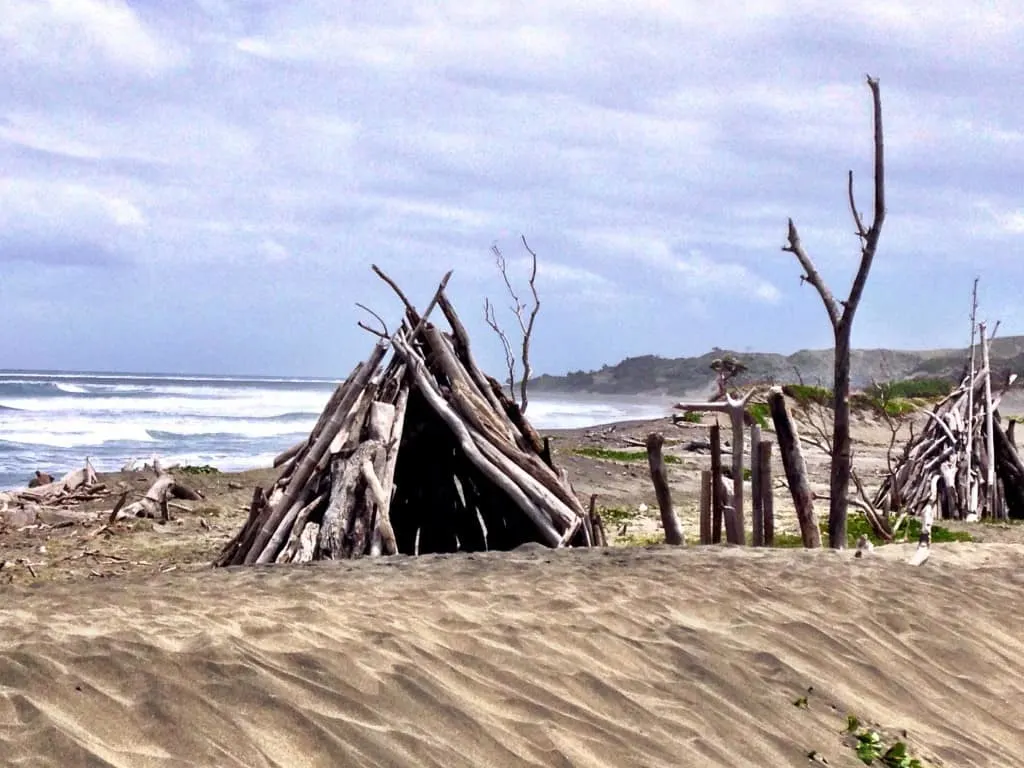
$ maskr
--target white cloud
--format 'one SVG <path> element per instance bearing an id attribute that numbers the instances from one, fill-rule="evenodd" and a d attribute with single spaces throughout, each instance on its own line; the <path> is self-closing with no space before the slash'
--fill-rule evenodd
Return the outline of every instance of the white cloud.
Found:
<path id="1" fill-rule="evenodd" d="M 0 227 L 44 233 L 49 229 L 73 233 L 77 230 L 89 235 L 121 229 L 136 230 L 146 226 L 147 220 L 141 209 L 130 200 L 101 190 L 78 184 L 62 182 L 53 183 L 26 179 L 0 179 Z"/>
<path id="2" fill-rule="evenodd" d="M 0 40 L 12 60 L 41 64 L 76 71 L 82 67 L 110 65 L 149 75 L 161 73 L 182 61 L 183 52 L 158 38 L 142 22 L 130 6 L 120 0 L 5 0 L 3 12 L 0 16 Z"/>

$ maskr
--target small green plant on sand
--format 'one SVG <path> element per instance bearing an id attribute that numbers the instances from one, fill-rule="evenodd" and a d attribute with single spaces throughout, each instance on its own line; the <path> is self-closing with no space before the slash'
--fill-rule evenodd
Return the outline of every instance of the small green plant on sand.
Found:
<path id="1" fill-rule="evenodd" d="M 682 415 L 681 420 L 687 423 L 698 424 L 702 423 L 703 413 L 696 411 L 687 411 Z"/>
<path id="2" fill-rule="evenodd" d="M 647 451 L 631 451 L 607 449 L 589 446 L 581 446 L 572 450 L 574 454 L 589 458 L 627 462 L 639 462 L 647 460 Z M 681 459 L 677 456 L 665 454 L 663 458 L 666 464 L 681 464 Z"/>
<path id="3" fill-rule="evenodd" d="M 188 465 L 176 468 L 176 471 L 186 474 L 197 475 L 206 475 L 219 474 L 220 470 L 215 467 L 208 465 Z"/>

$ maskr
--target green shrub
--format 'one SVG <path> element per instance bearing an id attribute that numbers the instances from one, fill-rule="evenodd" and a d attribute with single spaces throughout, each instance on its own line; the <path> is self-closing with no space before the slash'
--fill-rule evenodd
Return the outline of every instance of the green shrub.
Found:
<path id="1" fill-rule="evenodd" d="M 647 451 L 630 451 L 606 449 L 588 446 L 574 448 L 572 453 L 589 458 L 627 462 L 647 461 Z M 680 464 L 682 459 L 673 455 L 663 454 L 663 458 L 666 464 Z"/>
<path id="2" fill-rule="evenodd" d="M 701 412 L 693 411 L 688 411 L 683 414 L 681 421 L 688 423 L 697 424 L 702 423 L 703 414 Z"/>
<path id="3" fill-rule="evenodd" d="M 950 394 L 953 388 L 953 383 L 947 379 L 937 378 L 915 378 L 873 385 L 865 391 L 870 396 L 885 400 L 900 399 L 936 399 L 945 397 Z"/>
<path id="4" fill-rule="evenodd" d="M 770 415 L 770 410 L 767 403 L 754 402 L 748 406 L 747 411 L 752 421 L 763 429 L 768 428 L 768 422 Z"/>
<path id="5" fill-rule="evenodd" d="M 832 390 L 824 387 L 799 384 L 788 384 L 783 386 L 783 393 L 794 400 L 799 405 L 805 408 L 812 404 L 816 404 L 828 407 L 832 407 L 833 397 Z"/>

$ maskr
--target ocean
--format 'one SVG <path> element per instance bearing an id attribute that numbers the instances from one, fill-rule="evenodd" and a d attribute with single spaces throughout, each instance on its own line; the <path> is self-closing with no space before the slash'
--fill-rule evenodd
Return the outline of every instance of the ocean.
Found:
<path id="1" fill-rule="evenodd" d="M 338 381 L 332 380 L 282 377 L 186 376 L 108 373 L 0 371 L 0 490 L 24 486 L 38 468 L 56 476 L 82 466 L 87 456 L 98 471 L 116 471 L 131 460 L 150 461 L 157 456 L 165 466 L 175 464 L 210 465 L 228 471 L 270 466 L 275 455 L 308 435 Z M 539 429 L 576 428 L 628 419 L 656 418 L 670 413 L 670 402 L 641 398 L 533 395 L 528 408 L 529 419 Z"/>

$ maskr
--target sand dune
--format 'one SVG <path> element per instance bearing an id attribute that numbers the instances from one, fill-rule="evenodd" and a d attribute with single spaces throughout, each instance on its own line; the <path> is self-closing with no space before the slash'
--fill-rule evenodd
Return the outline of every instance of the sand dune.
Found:
<path id="1" fill-rule="evenodd" d="M 650 549 L 437 557 L 290 568 L 169 574 L 163 577 L 7 589 L 0 617 L 0 764 L 18 766 L 630 766 L 800 766 L 813 749 L 833 766 L 862 766 L 842 737 L 848 712 L 899 734 L 927 766 L 1024 766 L 1024 549 L 1014 546 L 957 544 L 937 547 L 932 562 L 916 570 L 901 563 L 906 547 L 887 547 L 866 560 L 831 552 Z M 808 708 L 793 706 L 804 695 Z"/>

